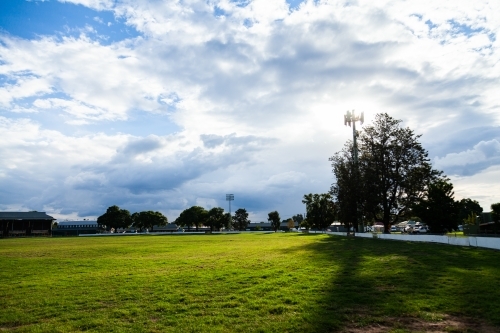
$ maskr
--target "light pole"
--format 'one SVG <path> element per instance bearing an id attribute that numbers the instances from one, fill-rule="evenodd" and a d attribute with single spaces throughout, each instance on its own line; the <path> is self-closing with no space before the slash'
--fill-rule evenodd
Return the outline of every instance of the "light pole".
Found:
<path id="1" fill-rule="evenodd" d="M 229 225 L 230 223 L 229 227 L 231 228 L 232 224 L 231 207 L 231 201 L 235 200 L 234 199 L 234 194 L 226 194 L 226 201 L 230 202 L 229 203 Z"/>
<path id="2" fill-rule="evenodd" d="M 344 116 L 344 124 L 349 126 L 353 125 L 353 158 L 354 162 L 353 169 L 353 173 L 355 176 L 355 186 L 356 192 L 354 196 L 356 199 L 355 203 L 356 205 L 356 220 L 355 222 L 358 226 L 358 232 L 364 232 L 364 225 L 362 219 L 359 222 L 359 215 L 357 199 L 358 199 L 358 195 L 357 190 L 358 192 L 359 174 L 358 156 L 357 137 L 357 133 L 355 124 L 358 120 L 362 126 L 364 120 L 364 115 L 363 111 L 359 116 L 356 116 L 354 110 L 351 112 L 348 110 Z M 348 230 L 348 234 L 351 232 Z"/>

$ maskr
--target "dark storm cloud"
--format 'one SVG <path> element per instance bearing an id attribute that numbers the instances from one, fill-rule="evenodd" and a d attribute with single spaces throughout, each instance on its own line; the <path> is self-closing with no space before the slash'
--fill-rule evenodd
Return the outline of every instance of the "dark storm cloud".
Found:
<path id="1" fill-rule="evenodd" d="M 135 155 L 152 151 L 157 149 L 161 147 L 162 145 L 160 138 L 155 136 L 147 136 L 149 137 L 134 140 L 129 142 L 123 149 L 122 152 L 125 155 Z"/>

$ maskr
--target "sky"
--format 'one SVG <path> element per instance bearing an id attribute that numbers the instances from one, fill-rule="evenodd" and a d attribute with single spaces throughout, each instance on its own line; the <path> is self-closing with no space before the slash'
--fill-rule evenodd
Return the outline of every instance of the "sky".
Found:
<path id="1" fill-rule="evenodd" d="M 277 209 L 282 219 L 306 212 L 301 200 L 306 193 L 327 193 L 334 179 L 328 159 L 352 137 L 352 128 L 344 126 L 343 117 L 347 110 L 365 113 L 365 126 L 384 111 L 421 135 L 420 140 L 434 167 L 447 175 L 454 185 L 455 199 L 470 198 L 479 201 L 485 212 L 500 199 L 500 1 L 418 0 L 399 1 L 276 0 L 4 0 L 0 2 L 0 211 L 43 211 L 60 220 L 68 219 L 97 218 L 112 204 L 133 212 L 148 210 L 163 212 L 172 223 L 184 209 L 196 205 L 229 209 L 225 194 L 234 194 L 231 210 L 246 208 L 253 222 L 267 221 L 267 214 Z"/>

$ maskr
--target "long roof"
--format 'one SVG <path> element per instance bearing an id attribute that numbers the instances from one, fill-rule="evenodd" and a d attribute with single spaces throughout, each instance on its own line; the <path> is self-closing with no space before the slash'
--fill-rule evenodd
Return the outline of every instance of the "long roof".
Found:
<path id="1" fill-rule="evenodd" d="M 56 219 L 48 215 L 44 212 L 0 212 L 0 220 L 54 220 Z"/>
<path id="2" fill-rule="evenodd" d="M 84 225 L 93 225 L 97 226 L 98 225 L 97 221 L 93 220 L 80 220 L 76 221 L 58 221 L 58 226 L 67 226 Z"/>

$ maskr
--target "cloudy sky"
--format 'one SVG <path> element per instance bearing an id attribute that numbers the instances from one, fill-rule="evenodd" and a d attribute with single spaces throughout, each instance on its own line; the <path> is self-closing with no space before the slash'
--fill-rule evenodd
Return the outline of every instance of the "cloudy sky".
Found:
<path id="1" fill-rule="evenodd" d="M 181 211 L 193 205 L 228 208 L 224 194 L 234 193 L 233 210 L 246 207 L 253 222 L 265 220 L 269 211 L 278 210 L 283 219 L 304 211 L 303 194 L 327 192 L 334 178 L 328 160 L 352 135 L 352 129 L 343 125 L 343 115 L 349 108 L 365 114 L 367 124 L 380 112 L 387 112 L 422 135 L 421 141 L 430 154 L 434 167 L 444 171 L 454 182 L 456 198 L 476 198 L 487 212 L 491 204 L 500 200 L 500 1 L 416 0 L 412 1 L 262 0 L 31 0 L 0 1 L 0 210 L 42 210 L 59 219 L 94 218 L 114 204 L 131 211 L 161 210 L 172 222 Z"/>

